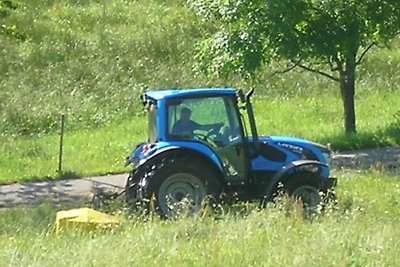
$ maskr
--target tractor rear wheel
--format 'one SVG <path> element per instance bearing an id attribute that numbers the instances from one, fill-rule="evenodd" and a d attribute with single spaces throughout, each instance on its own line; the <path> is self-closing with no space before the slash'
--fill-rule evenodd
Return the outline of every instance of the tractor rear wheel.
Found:
<path id="1" fill-rule="evenodd" d="M 153 203 L 155 204 L 154 208 L 164 217 L 169 218 L 174 218 L 183 214 L 192 214 L 199 213 L 204 206 L 208 196 L 214 198 L 218 197 L 220 190 L 220 186 L 217 178 L 217 174 L 208 166 L 201 162 L 186 158 L 174 158 L 165 160 L 158 164 L 155 164 L 147 179 L 147 183 L 142 189 L 143 197 L 151 200 L 155 198 Z"/>

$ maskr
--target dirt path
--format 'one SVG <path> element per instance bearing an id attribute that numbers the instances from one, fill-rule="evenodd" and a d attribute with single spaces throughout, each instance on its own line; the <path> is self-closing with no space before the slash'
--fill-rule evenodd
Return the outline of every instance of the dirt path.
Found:
<path id="1" fill-rule="evenodd" d="M 112 175 L 96 177 L 90 177 L 78 179 L 51 181 L 32 183 L 16 184 L 0 186 L 0 208 L 6 208 L 23 205 L 34 206 L 46 202 L 58 203 L 71 202 L 82 203 L 82 199 L 88 199 L 98 190 L 103 190 L 116 192 L 122 189 L 126 182 L 127 174 L 121 174 L 119 175 Z M 332 161 L 332 167 L 334 171 L 350 169 L 356 169 L 360 170 L 374 168 L 385 171 L 393 175 L 400 175 L 400 147 L 389 148 L 367 149 L 355 151 L 350 151 L 334 154 Z"/>
<path id="2" fill-rule="evenodd" d="M 348 151 L 334 154 L 332 162 L 332 169 L 336 170 L 347 169 L 355 169 L 364 170 L 368 169 L 373 168 L 388 172 L 390 174 L 396 175 L 400 174 L 400 147 L 392 147 L 390 148 L 384 148 L 366 149 L 354 151 Z"/>
<path id="3" fill-rule="evenodd" d="M 81 203 L 84 198 L 88 199 L 92 197 L 94 193 L 100 190 L 116 192 L 121 190 L 125 185 L 127 177 L 127 174 L 120 174 L 118 175 L 113 175 L 94 177 L 89 177 L 77 179 L 73 179 L 53 181 L 48 181 L 31 183 L 15 184 L 0 186 L 0 208 L 7 208 L 22 205 L 35 206 L 42 203 L 49 202 L 57 204 L 64 203 L 64 202 Z"/>

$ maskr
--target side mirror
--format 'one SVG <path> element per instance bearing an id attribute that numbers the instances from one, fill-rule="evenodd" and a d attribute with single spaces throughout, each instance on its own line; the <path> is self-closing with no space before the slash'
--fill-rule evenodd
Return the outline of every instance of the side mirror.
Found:
<path id="1" fill-rule="evenodd" d="M 238 90 L 237 93 L 237 97 L 241 103 L 245 103 L 246 100 L 242 90 Z"/>
<path id="2" fill-rule="evenodd" d="M 139 98 L 141 102 L 143 105 L 144 106 L 146 106 L 147 102 L 146 95 L 143 94 L 139 96 Z"/>
<path id="3" fill-rule="evenodd" d="M 246 93 L 246 97 L 245 98 L 246 102 L 249 102 L 251 97 L 252 96 L 254 92 L 254 88 L 251 88 L 249 92 Z"/>

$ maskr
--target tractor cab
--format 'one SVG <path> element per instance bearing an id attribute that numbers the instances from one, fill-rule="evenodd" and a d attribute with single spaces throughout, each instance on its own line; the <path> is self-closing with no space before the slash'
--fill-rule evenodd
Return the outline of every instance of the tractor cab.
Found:
<path id="1" fill-rule="evenodd" d="M 248 169 L 249 165 L 247 153 L 247 136 L 239 108 L 238 91 L 233 89 L 200 89 L 196 90 L 164 91 L 154 93 L 150 92 L 141 98 L 148 110 L 149 131 L 149 143 L 157 144 L 155 147 L 167 145 L 171 146 L 190 147 L 203 154 L 215 158 L 216 163 L 221 166 L 224 177 L 227 181 L 236 182 L 243 182 L 247 180 L 249 176 Z M 210 151 L 213 151 L 214 156 L 210 156 Z"/>

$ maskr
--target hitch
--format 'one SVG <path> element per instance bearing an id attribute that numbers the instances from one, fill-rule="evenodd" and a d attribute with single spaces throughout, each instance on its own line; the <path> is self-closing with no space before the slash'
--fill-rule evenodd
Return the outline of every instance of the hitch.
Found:
<path id="1" fill-rule="evenodd" d="M 90 204 L 91 207 L 97 209 L 101 207 L 108 201 L 114 200 L 121 196 L 121 195 L 125 194 L 125 189 L 115 192 L 110 192 L 108 189 L 107 191 L 102 188 L 94 188 L 92 192 L 93 195 Z"/>

